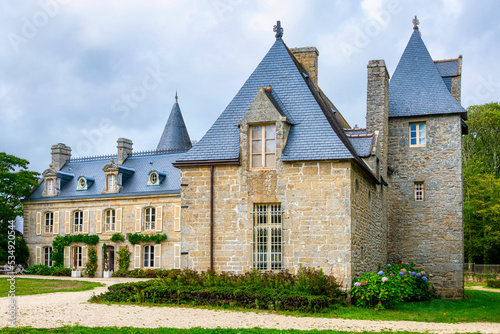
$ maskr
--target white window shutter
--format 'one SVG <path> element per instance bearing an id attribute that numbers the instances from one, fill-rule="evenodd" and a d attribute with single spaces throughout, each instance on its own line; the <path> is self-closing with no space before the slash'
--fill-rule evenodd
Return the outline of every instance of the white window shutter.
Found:
<path id="1" fill-rule="evenodd" d="M 180 269 L 181 246 L 180 243 L 175 243 L 174 246 L 174 269 Z"/>
<path id="2" fill-rule="evenodd" d="M 41 212 L 37 212 L 36 215 L 36 235 L 41 235 L 41 226 L 42 214 Z"/>
<path id="3" fill-rule="evenodd" d="M 154 246 L 154 268 L 156 269 L 160 269 L 161 267 L 161 244 L 158 244 Z"/>
<path id="4" fill-rule="evenodd" d="M 59 234 L 59 221 L 60 213 L 59 211 L 55 211 L 54 214 L 53 230 L 53 234 Z"/>
<path id="5" fill-rule="evenodd" d="M 158 206 L 157 208 L 156 206 L 156 212 L 155 231 L 157 232 L 161 232 L 162 230 L 163 224 L 162 220 L 163 217 L 162 206 Z"/>
<path id="6" fill-rule="evenodd" d="M 142 228 L 142 208 L 140 207 L 135 207 L 135 232 L 141 232 Z"/>
<path id="7" fill-rule="evenodd" d="M 71 211 L 67 210 L 65 213 L 65 235 L 67 235 L 71 234 Z"/>
<path id="8" fill-rule="evenodd" d="M 86 266 L 88 259 L 88 246 L 82 246 L 82 267 L 86 267 Z"/>
<path id="9" fill-rule="evenodd" d="M 180 223 L 181 221 L 181 209 L 180 204 L 175 204 L 174 209 L 174 231 L 180 231 L 181 229 Z"/>
<path id="10" fill-rule="evenodd" d="M 64 247 L 64 267 L 70 268 L 70 248 L 71 247 L 68 246 Z"/>
<path id="11" fill-rule="evenodd" d="M 102 233 L 102 210 L 98 209 L 96 211 L 96 233 Z"/>
<path id="12" fill-rule="evenodd" d="M 41 264 L 41 254 L 42 250 L 40 246 L 36 246 L 36 252 L 35 265 Z"/>
<path id="13" fill-rule="evenodd" d="M 83 233 L 89 233 L 89 210 L 84 210 L 83 213 Z"/>
<path id="14" fill-rule="evenodd" d="M 136 244 L 134 247 L 134 267 L 135 269 L 139 269 L 141 266 L 141 245 Z"/>
<path id="15" fill-rule="evenodd" d="M 118 208 L 117 210 L 116 208 L 116 212 L 115 231 L 117 232 L 121 232 L 122 230 L 122 208 Z"/>

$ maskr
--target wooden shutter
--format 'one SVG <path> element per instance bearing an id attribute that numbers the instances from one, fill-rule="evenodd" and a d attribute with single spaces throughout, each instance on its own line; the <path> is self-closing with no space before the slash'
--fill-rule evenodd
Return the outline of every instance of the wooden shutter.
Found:
<path id="1" fill-rule="evenodd" d="M 102 210 L 98 209 L 96 211 L 96 233 L 102 233 Z"/>
<path id="2" fill-rule="evenodd" d="M 83 233 L 89 233 L 89 210 L 84 210 L 83 213 Z"/>
<path id="3" fill-rule="evenodd" d="M 174 231 L 180 231 L 181 227 L 180 225 L 181 219 L 181 209 L 180 204 L 175 204 L 174 209 Z"/>
<path id="4" fill-rule="evenodd" d="M 59 211 L 55 211 L 54 214 L 53 235 L 54 234 L 59 234 L 59 221 L 60 213 Z"/>
<path id="5" fill-rule="evenodd" d="M 41 264 L 41 262 L 42 250 L 40 246 L 36 246 L 36 252 L 35 265 Z"/>
<path id="6" fill-rule="evenodd" d="M 36 215 L 36 235 L 41 235 L 41 226 L 42 214 L 41 212 L 37 212 Z"/>
<path id="7" fill-rule="evenodd" d="M 86 266 L 88 259 L 88 246 L 82 246 L 82 267 L 86 267 Z"/>
<path id="8" fill-rule="evenodd" d="M 115 227 L 115 231 L 117 232 L 121 232 L 122 230 L 122 208 L 118 208 L 117 210 L 116 208 L 116 214 Z"/>
<path id="9" fill-rule="evenodd" d="M 69 210 L 65 212 L 65 235 L 67 235 L 71 234 L 71 210 L 70 212 Z"/>
<path id="10" fill-rule="evenodd" d="M 137 245 L 137 243 L 134 247 L 134 267 L 135 269 L 139 269 L 141 265 L 141 245 Z"/>
<path id="11" fill-rule="evenodd" d="M 142 228 L 142 208 L 140 207 L 135 207 L 135 232 L 141 232 Z"/>
<path id="12" fill-rule="evenodd" d="M 181 246 L 180 243 L 175 243 L 174 246 L 174 269 L 180 269 Z"/>
<path id="13" fill-rule="evenodd" d="M 156 215 L 155 220 L 156 218 L 155 225 L 155 231 L 157 232 L 161 232 L 162 230 L 163 224 L 162 219 L 163 217 L 162 206 L 158 206 L 157 208 L 156 206 Z"/>
<path id="14" fill-rule="evenodd" d="M 73 267 L 76 268 L 77 266 L 77 246 L 73 246 L 75 247 L 72 247 L 72 253 L 73 263 Z"/>
<path id="15" fill-rule="evenodd" d="M 160 269 L 161 267 L 161 244 L 158 244 L 154 246 L 154 268 L 156 269 Z"/>
<path id="16" fill-rule="evenodd" d="M 70 261 L 70 248 L 71 247 L 67 246 L 65 247 L 64 248 L 64 267 L 70 268 L 69 267 L 71 266 Z"/>

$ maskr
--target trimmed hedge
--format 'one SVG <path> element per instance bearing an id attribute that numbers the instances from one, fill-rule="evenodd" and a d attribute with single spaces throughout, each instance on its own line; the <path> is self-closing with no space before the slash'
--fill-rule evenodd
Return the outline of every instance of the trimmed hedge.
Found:
<path id="1" fill-rule="evenodd" d="M 94 302 L 117 302 L 159 304 L 183 304 L 240 307 L 254 309 L 285 310 L 296 310 L 306 312 L 322 312 L 346 305 L 346 296 L 333 276 L 326 275 L 320 270 L 302 268 L 297 275 L 284 271 L 277 273 L 268 272 L 264 273 L 255 271 L 237 275 L 223 273 L 219 274 L 213 271 L 199 273 L 191 270 L 185 270 L 145 271 L 144 275 L 162 275 L 164 278 L 142 282 L 117 284 L 109 287 L 109 292 L 90 298 Z"/>
<path id="2" fill-rule="evenodd" d="M 31 266 L 26 269 L 27 273 L 27 274 L 34 275 L 56 276 L 71 276 L 71 269 L 69 268 L 64 267 L 60 266 L 56 266 L 50 267 L 46 265 L 34 265 L 32 266 Z"/>
<path id="3" fill-rule="evenodd" d="M 486 281 L 487 285 L 486 285 L 487 287 L 496 288 L 500 288 L 500 280 L 490 279 Z"/>

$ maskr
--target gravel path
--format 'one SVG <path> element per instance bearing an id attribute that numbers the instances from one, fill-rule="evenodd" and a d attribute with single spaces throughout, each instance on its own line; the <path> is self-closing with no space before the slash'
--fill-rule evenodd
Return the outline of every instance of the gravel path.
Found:
<path id="1" fill-rule="evenodd" d="M 39 328 L 52 328 L 67 325 L 77 325 L 93 327 L 110 326 L 116 326 L 121 327 L 128 326 L 150 328 L 162 327 L 185 328 L 197 327 L 212 328 L 251 328 L 255 327 L 285 329 L 327 329 L 349 331 L 379 331 L 383 330 L 440 333 L 462 333 L 466 332 L 495 333 L 500 333 L 500 323 L 462 323 L 456 324 L 430 323 L 407 321 L 379 321 L 336 319 L 298 317 L 278 315 L 268 313 L 219 311 L 190 308 L 164 307 L 147 307 L 143 306 L 91 304 L 87 302 L 92 295 L 104 292 L 107 287 L 100 287 L 93 290 L 77 292 L 64 292 L 16 297 L 18 310 L 17 326 L 29 326 Z M 114 284 L 123 282 L 145 280 L 141 279 L 120 278 L 100 279 L 76 278 L 72 280 L 89 280 L 103 282 L 108 286 Z M 0 298 L 0 320 L 0 327 L 7 326 L 7 318 L 8 298 Z M 55 277 L 52 279 L 73 279 Z M 36 276 L 23 276 L 40 278 Z"/>

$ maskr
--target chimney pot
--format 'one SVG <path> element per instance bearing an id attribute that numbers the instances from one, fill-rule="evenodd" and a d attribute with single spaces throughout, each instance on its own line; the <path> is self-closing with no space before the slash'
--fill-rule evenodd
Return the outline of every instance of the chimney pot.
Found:
<path id="1" fill-rule="evenodd" d="M 52 166 L 51 168 L 56 169 L 54 170 L 59 170 L 70 160 L 71 156 L 71 148 L 62 143 L 58 143 L 57 145 L 52 145 L 51 150 L 52 160 L 50 166 Z"/>
<path id="2" fill-rule="evenodd" d="M 123 138 L 119 138 L 117 141 L 118 154 L 117 155 L 117 163 L 119 164 L 123 164 L 126 159 L 131 155 L 132 151 L 133 142 L 129 139 Z"/>

